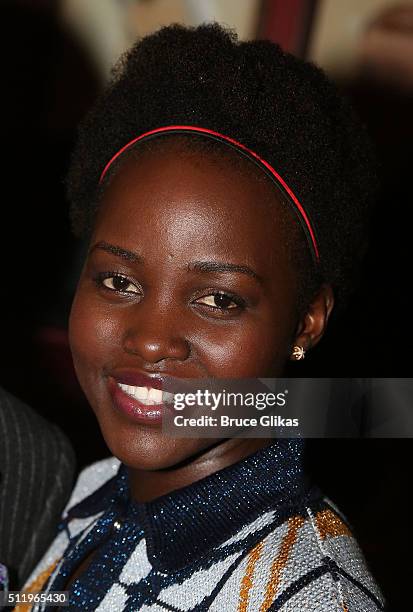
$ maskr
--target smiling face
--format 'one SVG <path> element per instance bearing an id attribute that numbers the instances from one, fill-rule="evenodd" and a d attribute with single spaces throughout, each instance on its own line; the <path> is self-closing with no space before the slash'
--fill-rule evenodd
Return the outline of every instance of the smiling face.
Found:
<path id="1" fill-rule="evenodd" d="M 204 377 L 230 378 L 276 376 L 281 374 L 295 342 L 304 343 L 309 330 L 315 342 L 322 332 L 321 315 L 300 320 L 297 310 L 298 296 L 297 277 L 286 248 L 285 231 L 293 232 L 303 241 L 297 222 L 285 216 L 285 204 L 278 203 L 274 190 L 266 181 L 253 180 L 252 170 L 231 164 L 200 153 L 179 153 L 169 146 L 164 152 L 146 152 L 137 159 L 131 157 L 124 162 L 106 188 L 98 213 L 88 255 L 77 290 L 70 319 L 70 341 L 76 370 L 83 389 L 98 419 L 105 440 L 112 452 L 126 464 L 137 469 L 156 469 L 175 465 L 212 444 L 212 440 L 172 439 L 163 436 L 156 414 L 156 407 L 148 407 L 141 417 L 132 416 L 135 404 L 118 386 L 132 385 L 142 393 L 162 376 L 183 378 Z M 156 402 L 156 390 L 150 395 Z"/>

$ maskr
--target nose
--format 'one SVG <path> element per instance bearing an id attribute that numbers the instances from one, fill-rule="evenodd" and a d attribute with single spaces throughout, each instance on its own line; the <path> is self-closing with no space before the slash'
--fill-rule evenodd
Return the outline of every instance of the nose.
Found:
<path id="1" fill-rule="evenodd" d="M 123 348 L 125 352 L 139 357 L 145 363 L 154 364 L 164 360 L 171 360 L 184 361 L 189 357 L 191 348 L 183 330 L 182 319 L 182 313 L 178 313 L 169 307 L 156 308 L 148 303 L 144 305 L 142 303 L 132 308 L 136 311 L 129 318 L 123 338 Z"/>

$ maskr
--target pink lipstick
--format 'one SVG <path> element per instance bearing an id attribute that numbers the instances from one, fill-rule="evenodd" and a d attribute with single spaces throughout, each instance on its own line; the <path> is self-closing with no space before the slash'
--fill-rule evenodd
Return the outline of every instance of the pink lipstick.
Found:
<path id="1" fill-rule="evenodd" d="M 155 425 L 159 426 L 162 422 L 162 414 L 165 409 L 170 409 L 167 403 L 167 399 L 172 400 L 172 394 L 168 393 L 162 391 L 166 378 L 161 376 L 150 376 L 131 370 L 119 370 L 111 374 L 108 378 L 108 388 L 115 408 L 123 413 L 133 420 L 142 424 Z"/>

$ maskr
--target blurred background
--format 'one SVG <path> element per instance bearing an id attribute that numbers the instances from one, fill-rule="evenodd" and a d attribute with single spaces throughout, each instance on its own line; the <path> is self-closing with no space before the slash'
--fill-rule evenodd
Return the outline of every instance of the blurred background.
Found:
<path id="1" fill-rule="evenodd" d="M 302 376 L 351 377 L 407 377 L 411 376 L 410 273 L 410 208 L 412 201 L 408 184 L 412 154 L 413 43 L 413 1 L 376 0 L 151 0 L 0 0 L 2 107 L 2 142 L 1 185 L 3 189 L 1 227 L 3 271 L 0 306 L 1 324 L 0 384 L 62 427 L 76 448 L 79 468 L 108 454 L 73 372 L 66 334 L 68 313 L 82 259 L 82 247 L 71 236 L 63 183 L 78 123 L 106 83 L 115 60 L 139 37 L 173 21 L 193 25 L 213 19 L 233 27 L 242 39 L 267 38 L 279 43 L 284 49 L 321 65 L 351 99 L 364 120 L 375 143 L 381 165 L 382 190 L 371 228 L 371 241 L 360 284 L 345 314 L 332 327 L 323 341 L 296 371 Z M 391 603 L 391 610 L 411 610 L 408 587 L 413 565 L 410 554 L 412 546 L 407 495 L 410 482 L 412 439 L 399 440 L 326 440 L 310 443 L 307 462 L 324 489 L 345 513 L 353 526 L 372 570 Z"/>

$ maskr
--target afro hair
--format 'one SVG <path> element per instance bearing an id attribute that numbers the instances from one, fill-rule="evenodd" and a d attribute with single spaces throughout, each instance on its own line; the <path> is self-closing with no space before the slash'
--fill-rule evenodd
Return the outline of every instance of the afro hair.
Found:
<path id="1" fill-rule="evenodd" d="M 90 231 L 99 202 L 99 178 L 109 159 L 130 140 L 147 131 L 163 126 L 178 124 L 200 126 L 228 135 L 254 151 L 276 169 L 301 201 L 315 228 L 320 254 L 320 266 L 314 278 L 332 285 L 338 301 L 344 302 L 353 283 L 366 243 L 366 224 L 377 190 L 374 156 L 365 130 L 348 103 L 320 69 L 285 52 L 277 45 L 269 41 L 240 42 L 234 32 L 214 23 L 191 28 L 175 24 L 161 29 L 137 42 L 121 59 L 114 70 L 111 82 L 82 123 L 67 180 L 73 229 L 79 236 Z"/>

